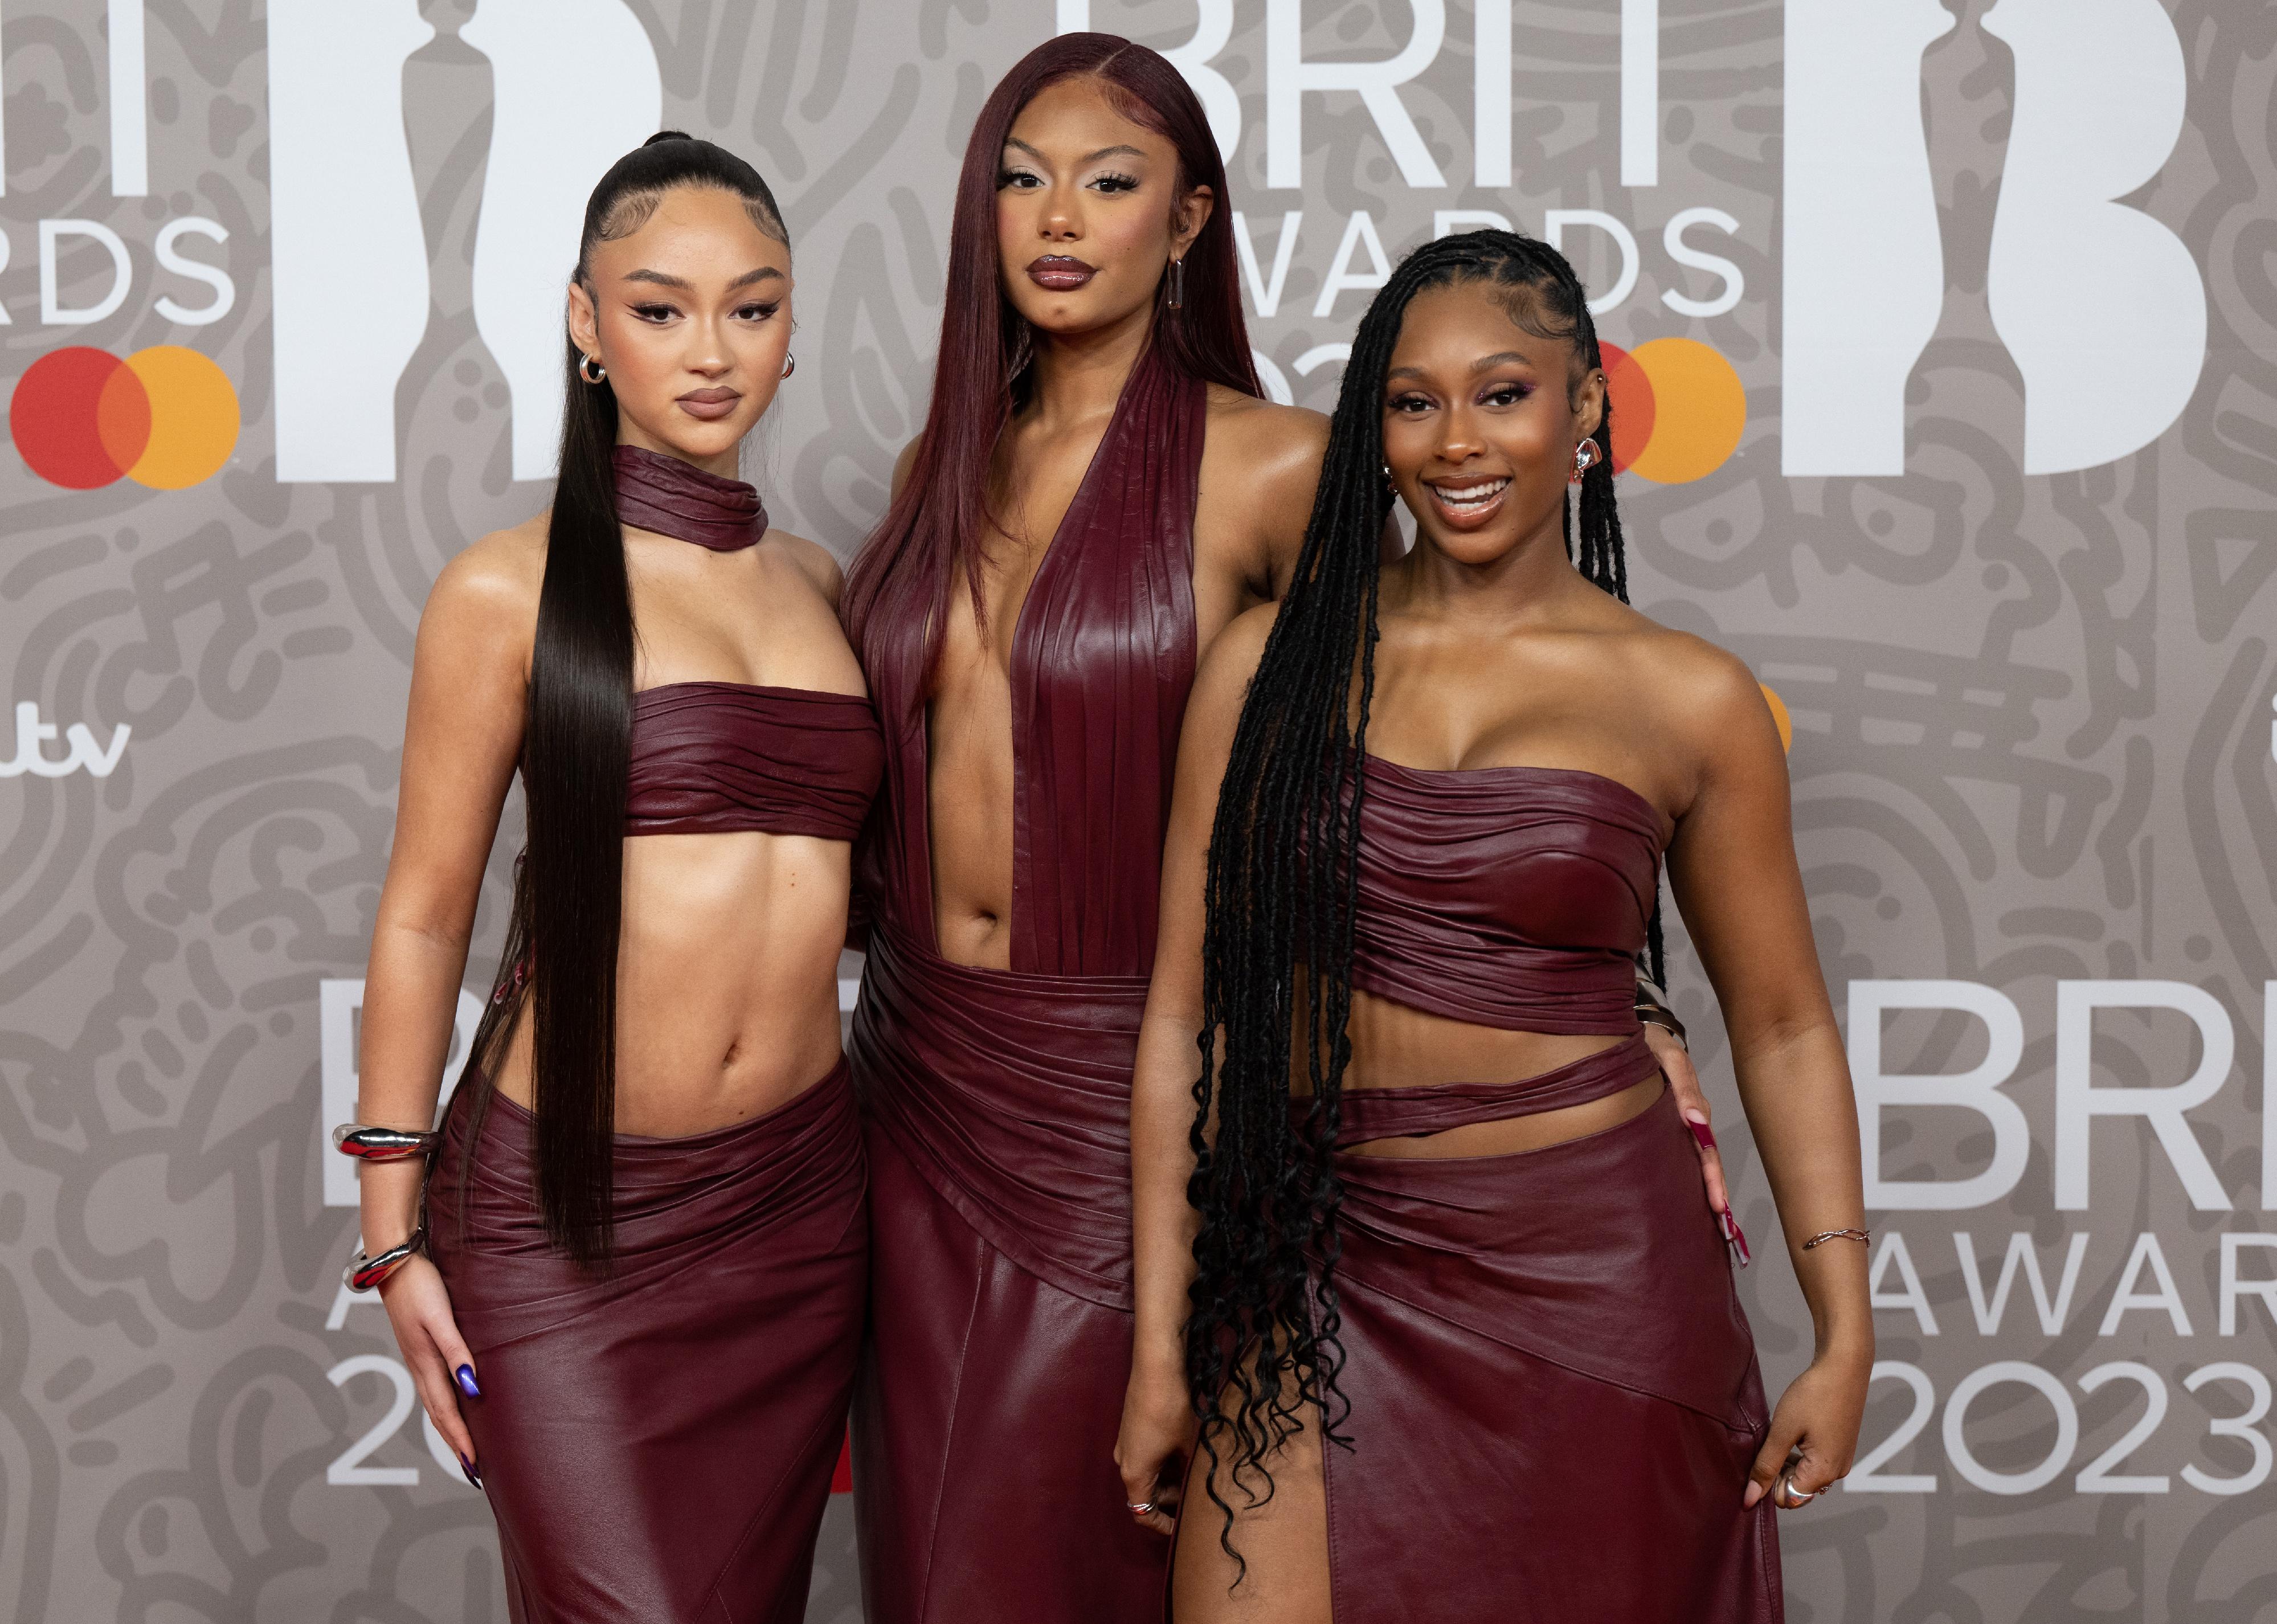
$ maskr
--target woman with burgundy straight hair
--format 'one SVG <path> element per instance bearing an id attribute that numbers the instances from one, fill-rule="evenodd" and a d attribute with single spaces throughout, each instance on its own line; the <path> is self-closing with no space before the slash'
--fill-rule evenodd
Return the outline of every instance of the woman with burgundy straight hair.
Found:
<path id="1" fill-rule="evenodd" d="M 1300 542 L 1327 428 L 1321 416 L 1260 400 L 1242 316 L 1222 162 L 1197 98 L 1161 55 L 1110 35 L 1060 36 L 1019 62 L 985 103 L 966 153 L 956 197 L 940 355 L 926 425 L 900 461 L 892 507 L 851 572 L 846 614 L 887 733 L 886 784 L 858 865 L 874 919 L 850 1047 L 872 1160 L 872 1326 L 857 1399 L 855 1482 L 869 1617 L 878 1624 L 1019 1618 L 1025 1624 L 1112 1624 L 1160 1617 L 1166 1544 L 1129 1505 L 1113 1456 L 1131 1355 L 1128 1091 L 1154 943 L 1160 854 L 1183 708 L 1199 650 L 1244 607 L 1280 595 Z"/>

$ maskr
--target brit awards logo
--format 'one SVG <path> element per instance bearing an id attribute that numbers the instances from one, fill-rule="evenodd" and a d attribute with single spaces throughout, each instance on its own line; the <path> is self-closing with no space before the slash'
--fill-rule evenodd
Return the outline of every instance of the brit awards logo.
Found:
<path id="1" fill-rule="evenodd" d="M 406 62 L 437 34 L 417 0 L 270 0 L 268 11 L 278 479 L 284 482 L 392 481 L 396 477 L 394 396 L 429 321 L 430 270 L 404 118 Z M 494 80 L 494 119 L 472 271 L 476 326 L 512 391 L 512 477 L 540 480 L 552 477 L 560 424 L 562 306 L 588 194 L 609 164 L 658 130 L 662 84 L 653 44 L 624 0 L 484 0 L 458 37 L 488 58 Z"/>
<path id="2" fill-rule="evenodd" d="M 2173 21 L 2156 0 L 1998 0 L 1982 26 L 2011 50 L 2015 65 L 2014 113 L 1986 271 L 1991 320 L 2025 382 L 2024 473 L 2050 474 L 2108 464 L 2151 443 L 2175 421 L 2195 388 L 2205 355 L 2207 320 L 2204 282 L 2187 248 L 2167 227 L 2120 200 L 2144 187 L 2168 161 L 2183 126 L 2188 73 Z M 1943 309 L 1946 276 L 1920 93 L 1923 50 L 1956 25 L 1939 0 L 1786 0 L 1782 466 L 1788 476 L 1895 476 L 1904 471 L 1905 388 Z"/>

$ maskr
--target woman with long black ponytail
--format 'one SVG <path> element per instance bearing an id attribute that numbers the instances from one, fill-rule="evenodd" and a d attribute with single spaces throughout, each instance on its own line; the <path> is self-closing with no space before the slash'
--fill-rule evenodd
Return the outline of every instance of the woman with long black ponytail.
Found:
<path id="1" fill-rule="evenodd" d="M 430 1421 L 492 1504 L 515 1621 L 803 1618 L 815 1539 L 846 1424 L 867 1285 L 864 1154 L 839 1034 L 835 967 L 848 923 L 851 846 L 880 775 L 883 747 L 858 666 L 836 620 L 840 572 L 825 549 L 770 527 L 757 491 L 737 477 L 740 446 L 791 371 L 791 249 L 776 200 L 751 166 L 712 143 L 666 131 L 611 167 L 590 198 L 567 298 L 566 405 L 559 481 L 551 511 L 470 545 L 442 572 L 423 613 L 414 664 L 398 820 L 366 984 L 358 1119 L 335 1136 L 362 1164 L 362 1239 L 350 1285 L 379 1289 Z M 435 1109 L 484 869 L 516 768 L 529 813 L 501 967 L 439 1130 Z"/>
<path id="2" fill-rule="evenodd" d="M 1303 550 L 1284 600 L 1238 620 L 1209 653 L 1190 701 L 1166 852 L 1159 948 L 1133 1089 L 1138 1295 L 1134 1376 L 1183 1387 L 1186 1412 L 1127 1416 L 1124 1445 L 1141 1469 L 1194 1451 L 1173 1589 L 1178 1624 L 1412 1618 L 1646 1624 L 1763 1624 L 1782 1615 L 1773 1510 L 1802 1506 L 1848 1469 L 1872 1360 L 1856 1121 L 1796 870 L 1780 742 L 1757 686 L 1738 660 L 1629 609 L 1604 374 L 1583 286 L 1555 249 L 1515 233 L 1481 231 L 1427 244 L 1397 267 L 1355 336 Z M 1658 958 L 1662 857 L 1723 1009 L 1740 1083 L 1820 1338 L 1816 1359 L 1770 1413 L 1692 1142 L 1634 1013 L 1635 957 Z M 1395 499 L 1415 515 L 1414 549 L 1384 566 L 1375 538 Z"/>

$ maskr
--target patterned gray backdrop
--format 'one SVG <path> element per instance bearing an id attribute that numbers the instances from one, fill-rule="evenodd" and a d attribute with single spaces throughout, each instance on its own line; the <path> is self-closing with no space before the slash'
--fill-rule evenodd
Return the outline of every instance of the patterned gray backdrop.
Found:
<path id="1" fill-rule="evenodd" d="M 881 508 L 889 462 L 923 410 L 956 154 L 988 85 L 1050 32 L 1089 22 L 1177 52 L 1230 148 L 1258 345 L 1277 393 L 1325 408 L 1375 265 L 1466 210 L 1563 233 L 1654 394 L 1657 424 L 1623 492 L 1641 606 L 1739 650 L 1792 712 L 1799 836 L 1829 983 L 1846 1018 L 1870 1125 L 1881 1367 L 1852 1483 L 1783 1524 L 1796 1620 L 2277 1620 L 2269 1432 L 2277 1167 L 2265 1043 L 2277 1004 L 2276 592 L 2277 11 L 2251 0 L 7 0 L 0 298 L 16 454 L 0 454 L 0 633 L 15 740 L 0 782 L 0 1610 L 19 1620 L 503 1620 L 485 1508 L 424 1442 L 379 1310 L 336 1292 L 354 1223 L 318 1140 L 353 1088 L 354 1005 L 390 835 L 412 634 L 428 583 L 461 545 L 541 505 L 547 372 L 577 202 L 607 156 L 659 117 L 742 150 L 776 183 L 796 240 L 800 363 L 751 465 L 781 522 L 848 553 Z M 1698 965 L 1679 947 L 1673 978 L 1733 1147 L 1741 1216 L 1761 1244 L 1776 1237 Z M 1809 1328 L 1786 1262 L 1769 1243 L 1741 1284 L 1775 1385 L 1808 1358 Z M 827 1524 L 810 1618 L 859 1617 L 845 1500 Z M 473 987 L 495 955 L 510 827 L 487 888 Z M 201 442 L 235 394 L 243 421 L 232 451 Z"/>

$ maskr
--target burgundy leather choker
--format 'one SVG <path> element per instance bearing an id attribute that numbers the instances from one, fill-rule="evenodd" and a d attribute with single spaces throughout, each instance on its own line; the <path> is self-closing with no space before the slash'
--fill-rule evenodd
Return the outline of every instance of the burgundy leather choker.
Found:
<path id="1" fill-rule="evenodd" d="M 768 529 L 768 517 L 758 492 L 750 484 L 711 474 L 677 458 L 621 444 L 613 453 L 620 522 L 724 553 L 755 545 Z"/>

